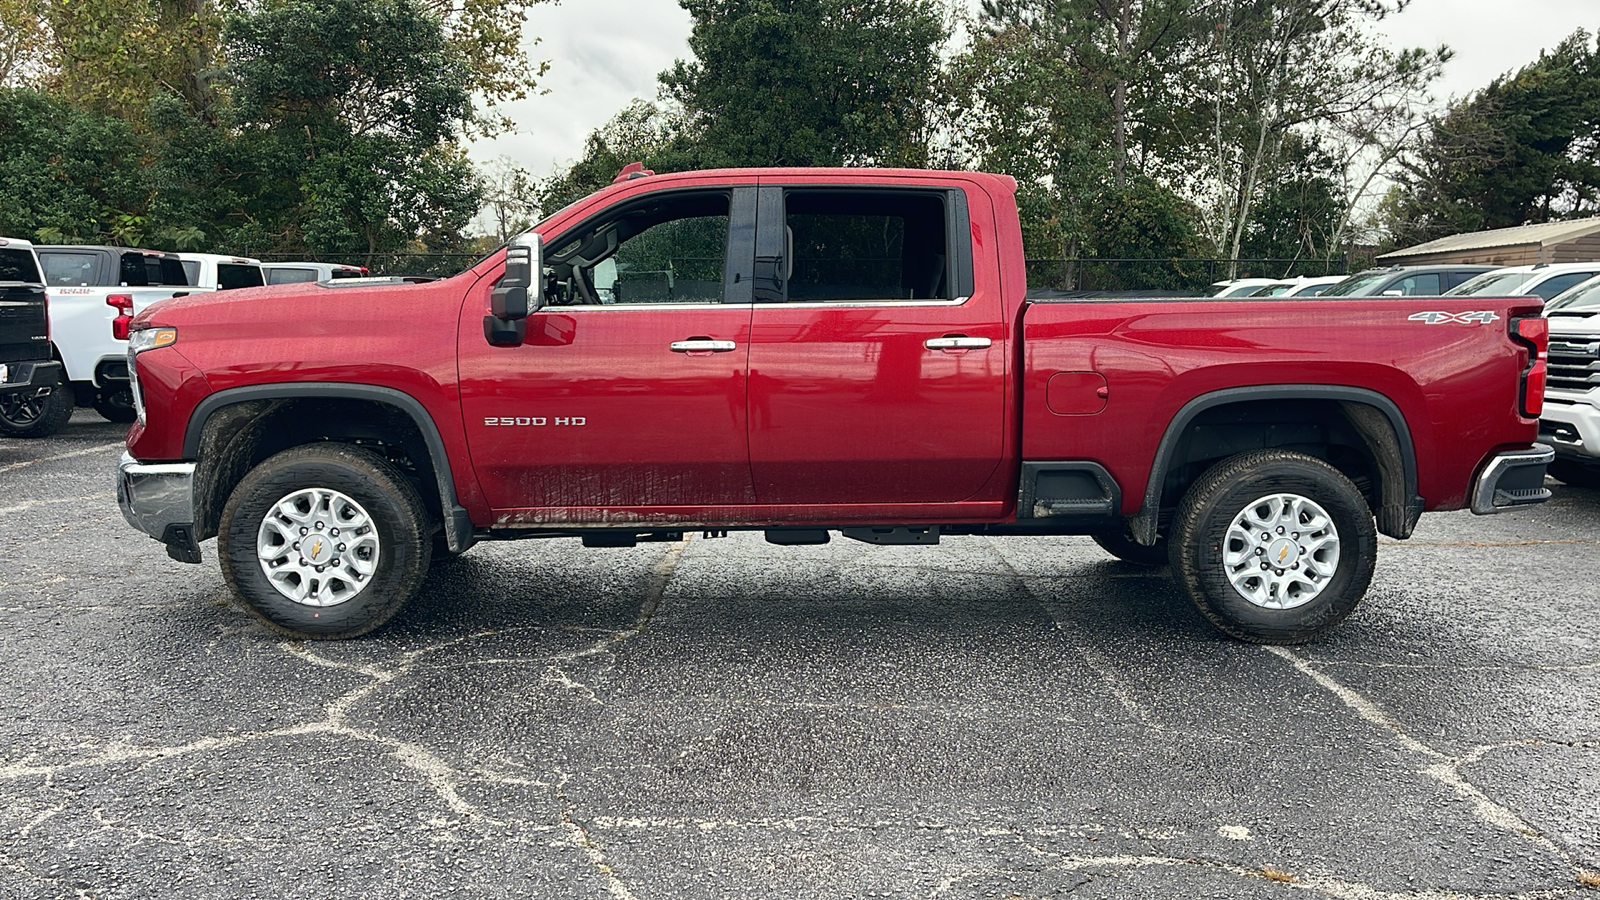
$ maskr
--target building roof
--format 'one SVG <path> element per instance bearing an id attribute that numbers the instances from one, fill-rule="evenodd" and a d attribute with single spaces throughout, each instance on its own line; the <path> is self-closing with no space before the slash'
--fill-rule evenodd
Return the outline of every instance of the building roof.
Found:
<path id="1" fill-rule="evenodd" d="M 1595 217 L 1459 234 L 1381 255 L 1378 260 L 1523 245 L 1549 246 L 1600 232 L 1600 217 Z"/>

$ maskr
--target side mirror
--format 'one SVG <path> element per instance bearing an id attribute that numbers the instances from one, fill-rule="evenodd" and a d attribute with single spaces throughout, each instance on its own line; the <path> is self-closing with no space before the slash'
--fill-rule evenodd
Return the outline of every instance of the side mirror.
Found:
<path id="1" fill-rule="evenodd" d="M 543 282 L 542 237 L 535 232 L 515 236 L 508 244 L 504 277 L 491 293 L 491 314 L 484 319 L 485 339 L 493 346 L 521 346 L 526 333 L 526 317 L 542 308 L 544 300 Z"/>

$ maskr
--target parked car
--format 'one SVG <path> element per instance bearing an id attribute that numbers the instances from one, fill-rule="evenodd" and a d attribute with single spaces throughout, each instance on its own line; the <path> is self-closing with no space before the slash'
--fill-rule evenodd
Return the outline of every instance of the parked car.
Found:
<path id="1" fill-rule="evenodd" d="M 199 253 L 178 253 L 189 285 L 214 290 L 229 290 L 264 286 L 266 282 L 261 263 L 256 259 L 215 254 Z"/>
<path id="2" fill-rule="evenodd" d="M 1373 575 L 1378 533 L 1407 538 L 1424 511 L 1468 508 L 1481 515 L 1544 501 L 1549 448 L 1536 444 L 1547 328 L 1536 299 L 1382 301 L 1030 298 L 1013 178 L 975 173 L 796 168 L 675 173 L 628 178 L 573 204 L 455 277 L 422 284 L 351 280 L 270 289 L 270 304 L 188 295 L 142 312 L 130 347 L 141 417 L 118 468 L 118 498 L 127 521 L 183 562 L 201 562 L 200 542 L 213 536 L 231 591 L 269 627 L 303 638 L 346 638 L 378 628 L 418 592 L 433 558 L 462 553 L 476 540 L 571 536 L 596 549 L 753 529 L 777 545 L 826 543 L 833 532 L 872 544 L 931 545 L 945 535 L 1091 535 L 1111 554 L 1142 565 L 1169 562 L 1182 589 L 1216 627 L 1243 640 L 1291 644 L 1325 633 L 1355 608 Z"/>
<path id="3" fill-rule="evenodd" d="M 1433 265 L 1426 266 L 1374 268 L 1349 276 L 1324 291 L 1320 297 L 1373 297 L 1438 296 L 1476 276 L 1496 268 L 1488 265 Z"/>
<path id="4" fill-rule="evenodd" d="M 1223 298 L 1247 296 L 1260 288 L 1277 283 L 1277 279 L 1263 278 L 1245 278 L 1241 279 L 1220 281 L 1213 284 L 1215 289 L 1210 296 L 1217 298 Z"/>
<path id="5" fill-rule="evenodd" d="M 65 380 L 61 364 L 53 359 L 49 338 L 47 291 L 33 246 L 29 241 L 0 237 L 0 435 L 11 437 L 44 437 L 59 431 L 67 422 L 74 407 L 72 390 Z"/>
<path id="6" fill-rule="evenodd" d="M 1476 276 L 1446 292 L 1446 296 L 1538 296 L 1547 301 L 1585 281 L 1600 275 L 1600 262 L 1579 263 L 1547 263 L 1501 268 Z"/>
<path id="7" fill-rule="evenodd" d="M 348 265 L 305 261 L 307 262 L 284 262 L 262 263 L 261 267 L 265 274 L 267 284 L 272 285 L 288 283 L 323 282 L 341 279 L 367 277 L 368 268 Z"/>
<path id="8" fill-rule="evenodd" d="M 151 302 L 182 292 L 207 290 L 190 286 L 178 255 L 157 251 L 97 245 L 38 245 L 37 250 L 48 291 L 51 341 L 55 357 L 63 363 L 77 406 L 91 406 L 111 422 L 132 422 L 135 416 L 129 387 L 126 357 L 128 326 L 134 314 Z"/>
<path id="9" fill-rule="evenodd" d="M 1307 277 L 1270 283 L 1248 295 L 1254 297 L 1300 297 L 1319 296 L 1328 290 L 1332 285 L 1344 280 L 1345 276 L 1337 275 L 1335 276 Z"/>

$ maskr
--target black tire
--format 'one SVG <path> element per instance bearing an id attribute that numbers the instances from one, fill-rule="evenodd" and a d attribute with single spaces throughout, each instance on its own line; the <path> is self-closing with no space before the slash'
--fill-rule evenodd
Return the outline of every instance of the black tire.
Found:
<path id="1" fill-rule="evenodd" d="M 1150 567 L 1161 567 L 1169 564 L 1169 548 L 1166 536 L 1160 536 L 1154 546 L 1147 546 L 1137 543 L 1125 529 L 1099 533 L 1092 536 L 1094 541 L 1105 551 L 1120 560 L 1135 565 Z"/>
<path id="2" fill-rule="evenodd" d="M 94 409 L 104 418 L 114 423 L 127 424 L 134 422 L 137 417 L 130 386 L 103 388 L 98 391 L 92 404 Z"/>
<path id="3" fill-rule="evenodd" d="M 1341 472 L 1321 460 L 1285 450 L 1264 450 L 1237 455 L 1217 463 L 1190 488 L 1179 507 L 1170 535 L 1171 563 L 1179 583 L 1202 614 L 1220 630 L 1243 641 L 1267 644 L 1293 644 L 1311 640 L 1333 629 L 1354 610 L 1366 592 L 1373 573 L 1377 543 L 1373 515 L 1359 491 Z M 1298 531 L 1263 530 L 1274 537 L 1255 550 L 1229 529 L 1248 510 L 1286 516 L 1287 527 L 1317 521 L 1291 516 L 1292 504 L 1265 505 L 1266 499 L 1280 495 L 1300 498 L 1325 513 L 1337 542 L 1336 557 L 1330 553 L 1325 526 L 1301 539 Z M 1265 562 L 1244 564 L 1242 559 L 1268 559 L 1273 551 L 1296 562 L 1278 571 Z M 1253 602 L 1230 578 L 1230 574 L 1267 596 Z M 1229 553 L 1242 561 L 1231 570 L 1226 561 Z M 1270 608 L 1263 603 L 1286 603 L 1290 608 Z M 1252 527 L 1244 540 L 1257 541 Z M 1254 566 L 1269 566 L 1257 576 Z M 1292 583 L 1280 587 L 1286 576 Z"/>
<path id="4" fill-rule="evenodd" d="M 0 396 L 0 435 L 19 438 L 43 438 L 59 432 L 69 421 L 75 405 L 73 389 L 64 377 L 59 377 L 51 392 L 45 397 L 24 398 L 19 392 Z"/>
<path id="5" fill-rule="evenodd" d="M 1587 465 L 1570 459 L 1556 459 L 1548 465 L 1547 473 L 1571 487 L 1588 488 L 1600 488 L 1600 465 Z"/>
<path id="6" fill-rule="evenodd" d="M 276 454 L 252 469 L 232 492 L 223 510 L 218 549 L 225 581 L 251 612 L 272 629 L 296 638 L 341 639 L 363 635 L 385 624 L 417 593 L 428 571 L 431 529 L 424 506 L 410 482 L 384 458 L 358 447 L 328 443 L 299 446 Z M 310 590 L 329 590 L 331 604 L 318 607 L 291 599 L 269 580 L 257 553 L 258 536 L 300 529 L 282 515 L 267 517 L 293 496 L 310 489 L 336 492 L 359 506 L 371 523 L 350 532 L 357 535 L 344 568 L 325 555 L 331 573 L 324 579 L 322 567 L 297 582 Z M 315 550 L 300 551 L 298 543 L 284 548 L 285 556 L 279 583 L 291 587 L 313 553 L 334 553 L 319 542 Z M 309 506 L 304 514 L 335 527 L 342 518 L 329 506 Z M 339 574 L 363 563 L 373 569 L 365 578 Z M 372 543 L 371 556 L 357 560 L 359 542 Z M 304 553 L 298 561 L 288 559 L 289 552 Z M 351 591 L 348 599 L 338 600 L 340 591 Z M 337 535 L 330 527 L 315 533 Z M 347 546 L 335 543 L 334 548 L 343 553 Z"/>

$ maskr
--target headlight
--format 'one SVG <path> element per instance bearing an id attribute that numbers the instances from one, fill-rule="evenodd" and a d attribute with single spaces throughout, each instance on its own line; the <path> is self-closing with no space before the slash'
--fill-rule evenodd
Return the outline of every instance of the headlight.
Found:
<path id="1" fill-rule="evenodd" d="M 171 327 L 157 327 L 130 332 L 128 341 L 127 364 L 130 382 L 130 389 L 138 421 L 141 425 L 145 424 L 146 418 L 142 395 L 137 376 L 137 357 L 140 353 L 174 344 L 177 339 L 177 330 Z"/>

